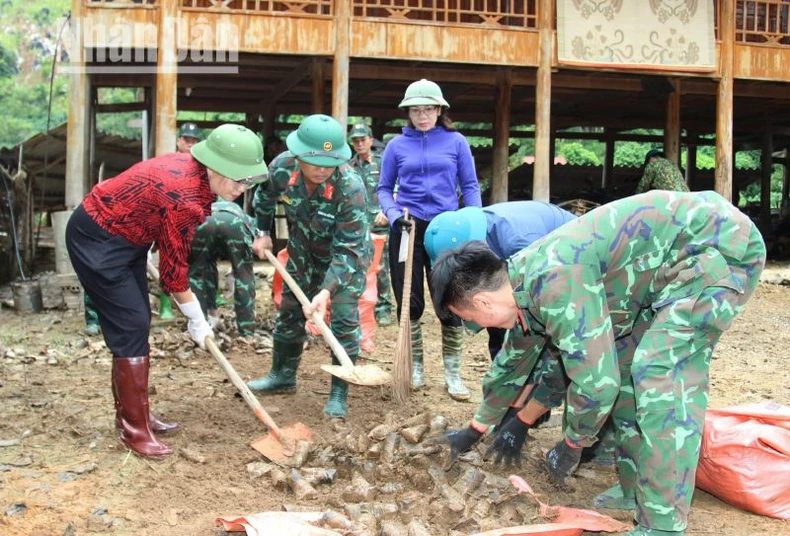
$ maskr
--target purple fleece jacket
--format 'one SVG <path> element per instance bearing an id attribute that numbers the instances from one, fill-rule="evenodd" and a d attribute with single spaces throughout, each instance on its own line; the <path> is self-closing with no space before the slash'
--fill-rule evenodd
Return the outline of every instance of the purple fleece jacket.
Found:
<path id="1" fill-rule="evenodd" d="M 459 209 L 458 186 L 461 192 L 465 206 L 482 206 L 480 189 L 470 148 L 464 136 L 439 126 L 425 132 L 408 127 L 402 128 L 402 135 L 394 138 L 387 145 L 383 154 L 377 191 L 380 205 L 390 224 L 403 215 L 403 210 L 407 208 L 410 215 L 428 222 L 441 212 Z M 392 193 L 397 181 L 397 204 Z"/>

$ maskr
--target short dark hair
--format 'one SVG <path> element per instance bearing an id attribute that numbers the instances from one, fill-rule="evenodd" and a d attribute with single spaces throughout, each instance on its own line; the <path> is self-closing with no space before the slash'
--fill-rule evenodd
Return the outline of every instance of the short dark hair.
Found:
<path id="1" fill-rule="evenodd" d="M 480 292 L 495 291 L 508 282 L 507 263 L 496 255 L 484 241 L 470 241 L 462 244 L 459 248 L 446 251 L 439 255 L 432 268 L 430 280 L 431 296 L 436 313 L 440 320 L 445 321 L 454 316 L 447 307 L 471 307 L 471 297 Z"/>
<path id="2" fill-rule="evenodd" d="M 666 158 L 666 154 L 662 151 L 658 149 L 650 149 L 646 154 L 643 166 L 646 166 L 649 162 L 651 158 L 655 157 Z"/>

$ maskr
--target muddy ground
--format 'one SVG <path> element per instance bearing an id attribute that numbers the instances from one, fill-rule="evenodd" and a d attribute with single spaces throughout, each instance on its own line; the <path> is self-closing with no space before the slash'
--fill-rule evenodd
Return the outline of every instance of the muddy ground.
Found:
<path id="1" fill-rule="evenodd" d="M 478 388 L 470 403 L 452 402 L 443 390 L 438 321 L 432 313 L 425 314 L 427 389 L 412 395 L 408 405 L 395 405 L 386 389 L 351 387 L 349 399 L 350 413 L 346 422 L 326 420 L 321 411 L 329 390 L 329 376 L 318 367 L 328 361 L 328 348 L 318 340 L 309 347 L 301 364 L 297 394 L 259 397 L 280 425 L 302 422 L 313 431 L 313 452 L 306 465 L 338 469 L 333 484 L 315 485 L 316 496 L 299 500 L 288 485 L 275 486 L 269 475 L 256 476 L 247 469 L 249 463 L 266 461 L 248 444 L 265 431 L 209 354 L 192 348 L 179 323 L 164 324 L 156 320 L 152 335 L 151 402 L 155 411 L 182 424 L 180 432 L 165 439 L 178 453 L 162 461 L 149 461 L 132 455 L 116 438 L 110 380 L 110 357 L 100 338 L 84 336 L 82 315 L 67 309 L 23 316 L 4 306 L 0 317 L 0 533 L 34 535 L 121 534 L 221 535 L 214 518 L 282 509 L 285 505 L 355 514 L 348 488 L 353 471 L 367 478 L 374 488 L 369 501 L 378 506 L 376 513 L 395 524 L 408 518 L 403 513 L 387 513 L 390 504 L 405 510 L 404 494 L 412 500 L 408 517 L 420 520 L 432 535 L 471 534 L 476 530 L 533 522 L 534 503 L 523 499 L 503 500 L 488 510 L 467 500 L 466 511 L 449 517 L 447 497 L 437 492 L 431 469 L 442 464 L 447 451 L 408 460 L 402 453 L 388 466 L 363 438 L 378 424 L 401 421 L 419 414 L 442 415 L 455 427 L 463 425 L 473 414 L 480 397 Z M 770 399 L 790 405 L 790 287 L 777 284 L 790 278 L 790 264 L 771 265 L 754 297 L 716 349 L 712 366 L 711 407 Z M 541 456 L 561 434 L 557 411 L 549 423 L 538 431 L 519 473 L 550 503 L 588 508 L 590 499 L 616 481 L 613 469 L 583 464 L 571 488 L 561 491 L 549 485 L 541 469 Z M 787 534 L 788 523 L 743 512 L 697 489 L 687 534 L 766 535 Z M 225 353 L 244 380 L 267 373 L 271 359 L 265 335 L 253 341 L 223 340 Z M 462 376 L 470 387 L 477 387 L 488 363 L 485 333 L 468 339 Z M 391 370 L 398 326 L 379 327 L 375 335 L 376 349 L 366 362 Z M 261 265 L 258 306 L 263 327 L 270 325 L 272 317 L 266 267 Z M 484 463 L 480 469 L 495 476 L 507 477 L 511 472 Z M 463 463 L 447 475 L 450 483 L 464 471 Z M 617 519 L 629 521 L 628 512 L 615 512 Z"/>

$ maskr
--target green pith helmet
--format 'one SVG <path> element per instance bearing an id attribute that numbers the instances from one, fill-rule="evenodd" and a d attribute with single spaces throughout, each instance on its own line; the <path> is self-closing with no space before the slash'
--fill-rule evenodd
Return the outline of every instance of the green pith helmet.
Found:
<path id="1" fill-rule="evenodd" d="M 197 161 L 216 172 L 232 180 L 237 181 L 253 177 L 259 177 L 268 175 L 267 165 L 264 160 L 262 143 L 256 134 L 244 126 L 233 124 L 223 124 L 212 131 L 206 140 L 191 146 L 191 154 Z"/>
<path id="2" fill-rule="evenodd" d="M 299 160 L 311 165 L 319 167 L 337 167 L 348 161 L 351 157 L 351 149 L 346 142 L 344 127 L 337 121 L 331 117 L 321 114 L 316 114 L 307 117 L 302 121 L 297 130 L 288 135 L 286 139 L 287 149 Z"/>
<path id="3" fill-rule="evenodd" d="M 482 209 L 478 207 L 466 207 L 459 210 L 443 212 L 432 219 L 425 231 L 424 240 L 424 247 L 433 264 L 442 252 L 460 247 L 463 243 L 473 240 L 486 240 L 487 230 L 487 219 Z"/>
<path id="4" fill-rule="evenodd" d="M 362 123 L 358 123 L 353 125 L 349 133 L 349 139 L 359 138 L 364 137 L 372 137 L 372 132 L 370 128 L 366 124 Z"/>
<path id="5" fill-rule="evenodd" d="M 441 88 L 434 82 L 425 79 L 421 79 L 410 84 L 406 90 L 404 97 L 398 107 L 403 108 L 414 106 L 440 106 L 448 108 L 450 107 L 449 103 L 444 99 Z"/>
<path id="6" fill-rule="evenodd" d="M 194 122 L 188 122 L 181 125 L 178 130 L 178 137 L 190 138 L 194 138 L 201 142 L 205 138 L 202 132 Z"/>

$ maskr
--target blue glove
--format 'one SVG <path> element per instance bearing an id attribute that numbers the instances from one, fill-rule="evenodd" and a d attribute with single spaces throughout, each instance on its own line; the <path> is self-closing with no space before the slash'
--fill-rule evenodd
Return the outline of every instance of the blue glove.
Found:
<path id="1" fill-rule="evenodd" d="M 583 448 L 579 447 L 575 448 L 570 446 L 563 437 L 546 455 L 545 465 L 551 481 L 556 484 L 564 484 L 580 463 Z"/>
<path id="2" fill-rule="evenodd" d="M 521 453 L 524 444 L 528 436 L 528 431 L 532 426 L 523 422 L 517 414 L 513 418 L 509 419 L 507 423 L 500 429 L 493 444 L 488 448 L 485 454 L 485 459 L 488 459 L 491 455 L 495 455 L 494 464 L 498 464 L 504 461 L 505 466 L 508 468 L 515 464 L 519 468 L 521 464 Z"/>

